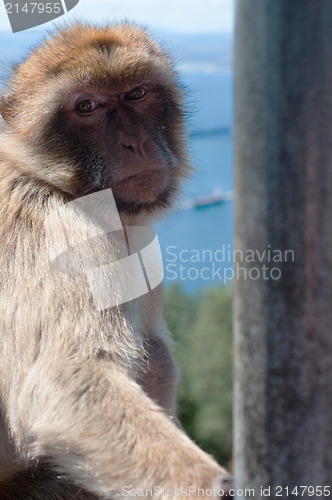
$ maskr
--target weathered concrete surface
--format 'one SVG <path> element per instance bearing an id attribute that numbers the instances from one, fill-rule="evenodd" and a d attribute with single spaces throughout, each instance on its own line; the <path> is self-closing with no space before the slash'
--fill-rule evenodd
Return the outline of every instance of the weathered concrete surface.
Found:
<path id="1" fill-rule="evenodd" d="M 300 498 L 284 491 L 282 496 L 276 496 L 276 487 L 331 485 L 332 479 L 332 71 L 332 0 L 239 0 L 237 4 L 235 47 L 235 134 L 236 234 L 235 249 L 294 251 L 287 254 L 287 262 L 273 262 L 266 254 L 263 262 L 243 262 L 240 255 L 237 263 L 247 271 L 258 268 L 262 271 L 259 279 L 244 279 L 244 269 L 235 285 L 234 322 L 235 326 L 235 460 L 236 486 L 240 488 L 255 488 L 256 498 L 260 498 L 260 486 L 271 487 L 271 498 Z M 269 273 L 272 267 L 280 269 L 281 279 L 272 279 Z M 318 498 L 319 494 L 305 495 L 301 498 Z M 269 268 L 269 272 L 261 270 L 263 263 Z M 257 271 L 252 271 L 252 277 L 257 277 Z"/>

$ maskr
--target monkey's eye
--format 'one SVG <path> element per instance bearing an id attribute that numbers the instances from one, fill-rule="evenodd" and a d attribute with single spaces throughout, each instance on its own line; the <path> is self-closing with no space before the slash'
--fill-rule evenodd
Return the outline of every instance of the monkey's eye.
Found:
<path id="1" fill-rule="evenodd" d="M 125 98 L 127 100 L 132 101 L 136 101 L 142 99 L 147 94 L 147 90 L 143 87 L 137 87 L 126 93 Z"/>
<path id="2" fill-rule="evenodd" d="M 77 103 L 75 107 L 76 111 L 81 114 L 87 114 L 91 113 L 100 107 L 99 103 L 92 99 L 86 99 Z"/>

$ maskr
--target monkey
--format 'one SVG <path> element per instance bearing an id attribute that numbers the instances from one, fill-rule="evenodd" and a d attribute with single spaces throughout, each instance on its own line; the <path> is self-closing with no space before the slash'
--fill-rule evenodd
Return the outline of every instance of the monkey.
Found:
<path id="1" fill-rule="evenodd" d="M 176 392 L 178 372 L 170 352 L 171 337 L 163 316 L 163 291 L 161 285 L 130 301 L 101 309 L 96 308 L 85 272 L 62 272 L 52 264 L 47 243 L 46 219 L 61 209 L 70 220 L 72 235 L 95 235 L 86 246 L 83 260 L 96 259 L 98 265 L 123 255 L 128 240 L 101 234 L 98 221 L 80 213 L 72 214 L 70 206 L 78 200 L 111 190 L 123 228 L 147 226 L 173 206 L 183 180 L 191 170 L 187 149 L 183 92 L 171 58 L 151 37 L 146 29 L 128 22 L 98 26 L 76 21 L 56 29 L 20 63 L 14 67 L 0 101 L 2 121 L 0 140 L 0 328 L 1 332 L 0 397 L 0 499 L 5 500 L 70 500 L 115 499 L 145 491 L 148 496 L 171 496 L 192 486 L 191 498 L 198 498 L 197 488 L 214 490 L 214 495 L 226 498 L 232 480 L 226 471 L 189 439 L 179 424 L 176 414 Z M 52 226 L 51 237 L 56 244 L 61 239 L 61 219 Z M 105 276 L 116 289 L 114 276 Z M 109 217 L 106 209 L 100 216 L 102 221 Z"/>

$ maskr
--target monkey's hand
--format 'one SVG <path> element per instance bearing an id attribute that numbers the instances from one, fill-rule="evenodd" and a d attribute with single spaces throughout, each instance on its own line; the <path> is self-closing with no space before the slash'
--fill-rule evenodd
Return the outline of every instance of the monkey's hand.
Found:
<path id="1" fill-rule="evenodd" d="M 213 485 L 213 489 L 218 491 L 217 492 L 218 496 L 220 499 L 232 498 L 229 494 L 230 489 L 233 488 L 233 477 L 229 474 L 225 473 L 227 474 L 220 474 L 216 479 Z"/>
<path id="2" fill-rule="evenodd" d="M 21 446 L 26 449 L 29 456 L 49 457 L 61 473 L 65 474 L 70 480 L 103 498 L 119 498 L 125 496 L 142 496 L 139 492 L 151 489 L 152 495 L 168 497 L 190 487 L 192 500 L 199 497 L 199 491 L 211 489 L 219 484 L 221 490 L 229 481 L 226 472 L 212 458 L 197 447 L 142 390 L 138 385 L 117 369 L 96 360 L 63 360 L 54 365 L 55 356 L 52 352 L 52 361 L 41 356 L 27 376 L 18 397 L 11 408 L 11 425 L 15 436 Z"/>

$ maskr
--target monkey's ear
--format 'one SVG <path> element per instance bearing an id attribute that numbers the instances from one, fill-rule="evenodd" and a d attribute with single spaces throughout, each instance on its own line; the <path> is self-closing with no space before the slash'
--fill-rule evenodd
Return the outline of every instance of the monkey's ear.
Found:
<path id="1" fill-rule="evenodd" d="M 8 95 L 4 95 L 0 97 L 0 113 L 2 117 L 5 121 L 9 121 L 10 119 L 13 115 L 12 109 L 13 97 Z"/>

